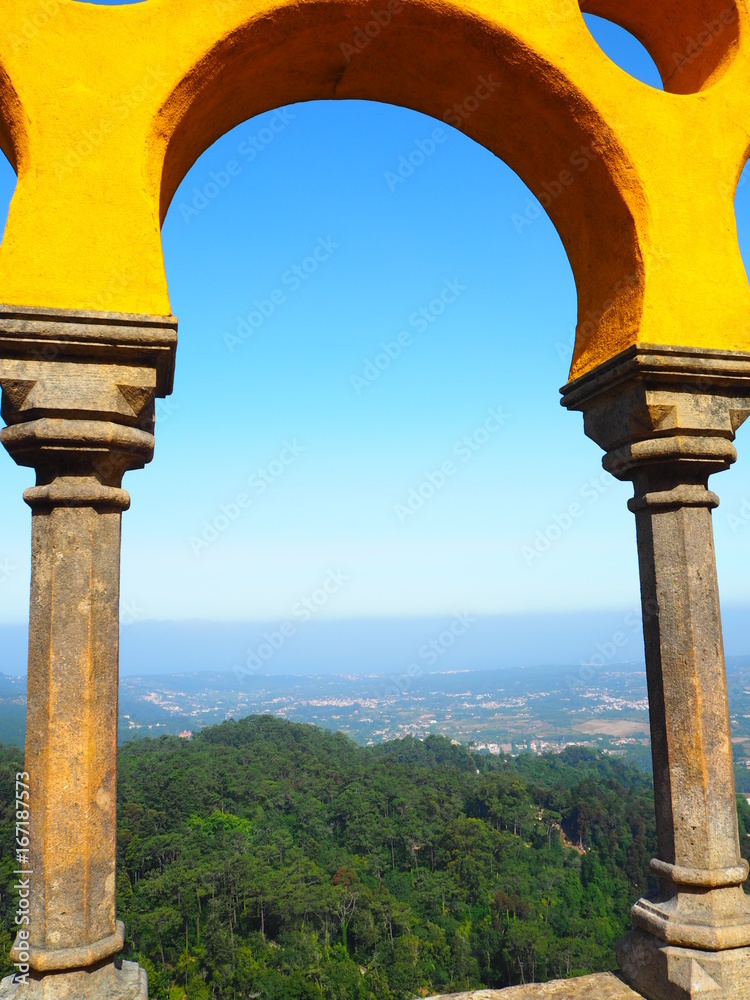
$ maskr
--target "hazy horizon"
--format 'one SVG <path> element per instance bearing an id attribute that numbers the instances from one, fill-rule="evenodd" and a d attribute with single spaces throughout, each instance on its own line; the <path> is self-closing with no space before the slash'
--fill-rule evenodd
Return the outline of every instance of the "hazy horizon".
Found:
<path id="1" fill-rule="evenodd" d="M 203 671 L 240 671 L 240 679 L 257 673 L 275 675 L 392 673 L 407 670 L 412 662 L 429 671 L 465 669 L 480 670 L 593 663 L 600 666 L 623 662 L 643 663 L 643 643 L 639 608 L 574 613 L 477 616 L 452 615 L 393 618 L 312 619 L 292 618 L 262 622 L 176 621 L 122 621 L 119 671 L 123 677 Z M 26 673 L 27 626 L 20 624 L 0 626 L 0 672 L 13 677 Z M 726 657 L 750 655 L 750 606 L 725 606 L 723 613 Z"/>

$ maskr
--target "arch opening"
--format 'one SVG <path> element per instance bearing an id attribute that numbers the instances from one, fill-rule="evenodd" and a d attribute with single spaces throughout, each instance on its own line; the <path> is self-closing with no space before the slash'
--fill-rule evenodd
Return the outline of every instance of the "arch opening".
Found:
<path id="1" fill-rule="evenodd" d="M 328 99 L 364 99 L 408 108 L 456 126 L 513 168 L 544 206 L 562 238 L 576 278 L 581 316 L 598 316 L 577 339 L 573 365 L 592 365 L 612 351 L 603 345 L 607 337 L 618 339 L 639 325 L 643 293 L 643 264 L 633 216 L 642 208 L 642 192 L 635 186 L 624 189 L 616 178 L 628 168 L 628 158 L 612 132 L 581 92 L 572 86 L 549 86 L 558 71 L 541 60 L 531 73 L 528 52 L 517 37 L 473 24 L 469 31 L 464 16 L 417 5 L 402 8 L 396 30 L 383 30 L 370 45 L 354 46 L 361 28 L 356 11 L 342 8 L 333 20 L 326 5 L 309 4 L 242 24 L 192 68 L 161 109 L 153 130 L 159 151 L 151 166 L 152 183 L 160 190 L 162 219 L 180 182 L 200 154 L 225 132 L 258 114 L 301 101 Z M 531 134 L 527 122 L 538 122 Z"/>
<path id="2" fill-rule="evenodd" d="M 548 607 L 565 566 L 566 594 L 604 557 L 617 565 L 610 508 L 619 506 L 630 573 L 608 573 L 610 582 L 630 581 L 626 607 L 637 601 L 637 575 L 623 485 L 614 483 L 562 534 L 557 521 L 592 476 L 602 483 L 599 453 L 557 404 L 556 385 L 565 377 L 577 299 L 564 249 L 541 205 L 503 163 L 454 130 L 435 136 L 439 120 L 368 102 L 310 102 L 261 116 L 228 133 L 201 157 L 177 191 L 164 226 L 165 261 L 182 332 L 173 410 L 157 423 L 157 462 L 129 484 L 134 503 L 123 523 L 123 598 L 148 616 L 173 617 L 155 603 L 160 595 L 175 594 L 182 616 L 196 618 L 202 609 L 237 618 L 251 608 L 255 617 L 222 663 L 218 642 L 211 650 L 214 671 L 243 668 L 242 682 L 228 678 L 246 715 L 248 691 L 269 690 L 277 675 L 308 671 L 316 651 L 338 647 L 325 669 L 338 673 L 378 673 L 366 712 L 380 732 L 397 712 L 414 708 L 406 694 L 423 694 L 413 670 L 459 672 L 478 661 L 476 646 L 486 613 L 517 606 L 519 574 L 530 606 Z M 468 288 L 421 332 L 408 321 L 436 299 L 446 276 Z M 320 236 L 340 244 L 297 288 L 283 279 L 305 260 Z M 180 481 L 182 501 L 153 537 L 158 498 Z M 271 470 L 285 439 L 307 449 L 277 477 Z M 272 481 L 242 509 L 238 495 L 261 466 Z M 501 407 L 510 418 L 497 432 L 484 428 L 488 409 Z M 248 319 L 257 302 L 277 305 L 254 330 Z M 320 590 L 332 569 L 350 578 L 326 596 Z M 123 629 L 123 653 L 136 647 L 137 621 Z M 538 533 L 550 547 L 528 563 L 522 548 L 536 546 Z M 311 700 L 328 698 L 330 678 L 317 678 Z M 474 620 L 465 636 L 451 631 L 457 614 Z M 346 731 L 350 713 L 336 709 L 330 726 Z M 453 450 L 467 435 L 475 439 L 467 460 Z M 519 230 L 514 223 L 531 203 L 538 211 Z M 496 682 L 517 694 L 515 670 Z M 481 982 L 501 986 L 499 962 Z M 193 622 L 180 630 L 199 644 L 199 628 Z M 394 506 L 407 507 L 413 489 L 415 509 L 401 519 Z M 188 540 L 210 538 L 210 546 L 193 552 Z M 269 920 L 268 939 L 288 945 Z M 412 344 L 398 342 L 400 329 L 413 332 Z M 423 647 L 438 659 L 435 666 L 419 654 Z M 145 936 L 131 920 L 138 946 Z M 318 609 L 305 618 L 305 600 Z M 595 651 L 592 642 L 575 662 Z M 294 711 L 274 703 L 270 712 Z M 581 547 L 581 534 L 597 536 Z M 499 665 L 491 653 L 485 668 Z"/>
<path id="3" fill-rule="evenodd" d="M 613 62 L 635 79 L 657 89 L 663 89 L 661 77 L 652 56 L 641 42 L 631 33 L 619 25 L 596 15 L 584 13 L 584 21 L 598 46 Z"/>
<path id="4" fill-rule="evenodd" d="M 670 93 L 683 94 L 696 93 L 716 83 L 730 67 L 739 46 L 740 32 L 745 26 L 744 13 L 734 0 L 692 0 L 688 3 L 676 2 L 657 4 L 647 0 L 632 0 L 626 6 L 617 0 L 579 0 L 583 14 L 596 15 L 618 25 L 638 39 L 652 57 L 660 73 L 664 89 Z"/>
<path id="5" fill-rule="evenodd" d="M 312 102 L 258 117 L 225 136 L 200 159 L 175 196 L 163 231 L 168 279 L 182 334 L 173 414 L 158 428 L 159 458 L 138 487 L 157 493 L 185 462 L 165 454 L 171 435 L 189 434 L 212 465 L 195 485 L 197 502 L 185 506 L 180 577 L 189 614 L 195 615 L 202 554 L 213 575 L 213 586 L 236 616 L 250 592 L 270 619 L 284 608 L 267 606 L 272 593 L 304 594 L 325 567 L 316 563 L 311 540 L 320 521 L 331 538 L 329 561 L 345 563 L 347 546 L 362 563 L 352 577 L 367 579 L 330 603 L 326 613 L 362 615 L 366 605 L 356 588 L 372 588 L 372 607 L 377 606 L 376 582 L 393 594 L 390 613 L 439 614 L 471 599 L 469 578 L 484 582 L 482 612 L 502 606 L 492 567 L 501 557 L 498 542 L 488 546 L 484 556 L 468 525 L 495 522 L 499 503 L 513 524 L 516 498 L 501 486 L 507 469 L 536 447 L 550 456 L 550 464 L 535 464 L 518 539 L 505 543 L 526 579 L 526 593 L 553 602 L 556 572 L 578 530 L 555 546 L 540 579 L 522 553 L 553 516 L 549 502 L 567 506 L 569 498 L 550 499 L 545 483 L 550 475 L 567 495 L 600 472 L 598 450 L 586 440 L 572 441 L 569 421 L 557 402 L 556 386 L 565 379 L 574 337 L 576 294 L 562 246 L 542 207 L 510 169 L 463 136 L 428 117 L 370 102 Z M 223 422 L 232 427 L 263 428 L 249 439 L 267 442 L 247 463 L 263 468 L 275 459 L 273 445 L 297 438 L 315 460 L 294 462 L 258 500 L 270 535 L 240 562 L 250 570 L 244 584 L 228 584 L 236 575 L 233 525 L 204 551 L 202 531 L 225 527 L 220 503 L 239 492 L 248 476 L 237 477 L 237 436 L 223 434 L 186 402 L 208 385 L 221 385 Z M 507 436 L 493 433 L 467 462 L 452 450 L 465 434 L 487 435 L 481 426 L 496 406 L 515 414 L 513 458 L 501 459 Z M 141 540 L 149 535 L 148 497 L 135 497 L 126 532 Z M 519 374 L 534 369 L 548 390 L 531 417 Z M 440 564 L 464 545 L 466 564 L 450 585 Z M 124 590 L 146 557 L 125 543 Z M 398 547 L 422 555 L 426 565 L 411 580 Z M 458 469 L 424 504 L 419 489 L 431 493 L 446 460 Z M 243 546 L 252 540 L 252 510 L 236 527 Z M 487 492 L 468 487 L 483 467 L 494 484 Z M 294 543 L 307 553 L 308 569 L 292 568 Z M 452 303 L 440 301 L 450 283 L 467 286 Z M 321 242 L 333 244 L 317 264 L 311 259 Z M 299 497 L 325 497 L 301 512 Z M 326 432 L 322 454 L 308 438 Z M 428 607 L 420 594 L 440 591 Z M 590 512 L 598 526 L 604 505 Z M 138 596 L 149 583 L 130 584 Z M 197 538 L 197 554 L 186 542 Z"/>

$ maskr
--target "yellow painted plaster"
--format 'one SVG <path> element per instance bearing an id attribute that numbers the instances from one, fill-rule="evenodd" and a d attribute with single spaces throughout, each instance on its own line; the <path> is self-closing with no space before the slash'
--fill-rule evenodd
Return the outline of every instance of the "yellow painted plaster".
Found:
<path id="1" fill-rule="evenodd" d="M 634 343 L 750 350 L 750 291 L 738 249 L 733 205 L 735 186 L 750 149 L 750 17 L 743 0 L 584 0 L 583 9 L 618 21 L 641 38 L 653 54 L 669 92 L 662 93 L 631 79 L 602 53 L 587 30 L 577 0 L 159 0 L 109 8 L 67 0 L 0 0 L 0 146 L 19 172 L 0 253 L 0 301 L 9 304 L 156 314 L 170 313 L 159 230 L 173 193 L 196 158 L 224 132 L 255 114 L 294 102 L 335 98 L 369 99 L 403 105 L 441 119 L 489 79 L 492 93 L 461 124 L 462 130 L 506 161 L 542 200 L 568 251 L 579 293 L 579 325 L 571 374 L 579 375 Z M 362 32 L 391 3 L 391 20 L 365 45 Z"/>

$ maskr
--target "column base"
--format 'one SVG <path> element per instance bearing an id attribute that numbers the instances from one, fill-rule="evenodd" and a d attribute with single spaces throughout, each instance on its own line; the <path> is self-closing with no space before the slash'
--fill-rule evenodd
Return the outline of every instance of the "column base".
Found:
<path id="1" fill-rule="evenodd" d="M 631 913 L 632 923 L 648 934 L 673 946 L 693 950 L 715 952 L 750 947 L 750 897 L 746 895 L 740 885 L 711 888 L 704 886 L 699 890 L 682 885 L 676 886 L 666 884 L 657 897 L 643 897 L 636 902 Z"/>
<path id="2" fill-rule="evenodd" d="M 630 986 L 648 1000 L 748 1000 L 750 980 L 750 946 L 720 951 L 702 951 L 669 945 L 636 927 L 617 945 L 617 959 L 623 975 Z"/>
<path id="3" fill-rule="evenodd" d="M 0 981 L 0 1000 L 148 1000 L 147 973 L 134 962 L 122 962 L 122 969 L 117 969 L 111 961 L 89 970 L 85 969 L 44 974 L 30 974 L 27 982 L 14 983 L 12 975 Z"/>

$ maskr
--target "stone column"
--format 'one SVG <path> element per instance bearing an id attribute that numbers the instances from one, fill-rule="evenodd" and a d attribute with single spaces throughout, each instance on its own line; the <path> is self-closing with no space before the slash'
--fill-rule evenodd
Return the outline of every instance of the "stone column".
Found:
<path id="1" fill-rule="evenodd" d="M 115 915 L 116 779 L 118 677 L 120 520 L 130 501 L 121 483 L 126 470 L 141 468 L 153 457 L 154 400 L 171 392 L 177 324 L 171 319 L 0 308 L 0 380 L 4 428 L 0 439 L 17 463 L 36 469 L 36 485 L 23 495 L 32 510 L 32 554 L 26 758 L 30 789 L 30 877 L 28 958 L 32 979 L 30 987 L 4 983 L 0 996 L 71 997 L 146 998 L 146 974 L 132 963 L 115 964 L 115 955 L 123 947 L 124 928 Z M 18 939 L 11 958 L 19 962 L 26 951 Z"/>
<path id="2" fill-rule="evenodd" d="M 739 1000 L 750 995 L 750 900 L 743 890 L 749 867 L 740 854 L 729 713 L 711 515 L 719 500 L 707 487 L 709 475 L 727 468 L 735 460 L 734 433 L 750 412 L 750 354 L 633 348 L 563 388 L 563 406 L 584 412 L 585 432 L 606 450 L 603 466 L 619 479 L 633 481 L 636 495 L 628 504 L 636 519 L 655 788 L 658 852 L 650 867 L 661 882 L 659 891 L 638 901 L 631 912 L 634 929 L 619 946 L 618 959 L 628 983 L 651 1000 Z"/>

